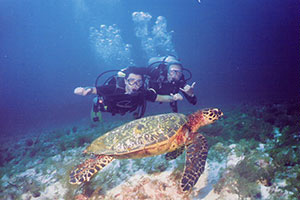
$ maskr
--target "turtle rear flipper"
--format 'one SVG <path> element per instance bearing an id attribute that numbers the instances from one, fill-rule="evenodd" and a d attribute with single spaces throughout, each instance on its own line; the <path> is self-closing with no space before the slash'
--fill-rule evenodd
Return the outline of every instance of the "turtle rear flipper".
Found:
<path id="1" fill-rule="evenodd" d="M 170 160 L 175 159 L 183 153 L 185 148 L 184 146 L 183 146 L 179 148 L 174 151 L 170 152 L 165 155 L 165 159 L 168 160 Z"/>
<path id="2" fill-rule="evenodd" d="M 197 182 L 201 174 L 203 173 L 205 166 L 207 155 L 208 149 L 207 142 L 206 138 L 202 135 L 195 132 L 195 136 L 192 140 L 190 144 L 186 146 L 187 150 L 186 155 L 186 164 L 183 175 L 181 181 L 181 187 L 182 191 L 189 191 Z"/>
<path id="3" fill-rule="evenodd" d="M 95 174 L 103 168 L 112 161 L 114 160 L 114 158 L 110 156 L 96 156 L 95 158 L 91 158 L 78 165 L 75 169 L 71 171 L 70 176 L 70 184 L 80 184 L 84 182 L 88 182 L 92 177 Z"/>

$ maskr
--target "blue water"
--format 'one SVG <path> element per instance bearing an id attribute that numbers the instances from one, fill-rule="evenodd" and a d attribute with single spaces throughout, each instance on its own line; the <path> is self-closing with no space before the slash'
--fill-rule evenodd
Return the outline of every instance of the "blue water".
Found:
<path id="1" fill-rule="evenodd" d="M 148 60 L 147 56 L 141 45 L 141 39 L 135 36 L 135 25 L 132 19 L 132 12 L 139 12 L 149 13 L 152 17 L 149 28 L 153 26 L 157 16 L 163 16 L 166 20 L 168 34 L 172 36 L 171 44 L 185 66 L 191 70 L 193 74 L 192 81 L 196 81 L 195 91 L 199 101 L 197 107 L 222 105 L 232 103 L 283 100 L 297 99 L 299 92 L 299 3 L 295 0 L 254 1 L 250 0 L 204 0 L 199 3 L 195 0 L 125 0 L 79 1 L 71 0 L 36 1 L 16 0 L 1 0 L 0 7 L 0 134 L 8 135 L 22 133 L 26 133 L 27 129 L 46 126 L 54 126 L 72 122 L 88 117 L 92 99 L 88 97 L 80 97 L 73 94 L 74 87 L 93 85 L 98 74 L 108 69 L 119 69 L 124 66 L 120 63 L 107 63 L 96 51 L 90 36 L 90 28 L 94 27 L 98 30 L 101 25 L 111 26 L 115 23 L 122 39 L 121 45 L 130 44 L 130 57 L 137 66 L 145 66 Z"/>

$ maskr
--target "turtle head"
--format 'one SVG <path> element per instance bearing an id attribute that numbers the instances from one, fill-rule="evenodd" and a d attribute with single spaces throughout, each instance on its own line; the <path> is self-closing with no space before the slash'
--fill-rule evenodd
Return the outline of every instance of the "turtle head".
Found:
<path id="1" fill-rule="evenodd" d="M 207 109 L 199 110 L 196 112 L 188 116 L 188 120 L 187 125 L 192 132 L 195 132 L 201 127 L 212 123 L 219 119 L 223 114 L 220 109 L 214 108 L 209 108 Z"/>

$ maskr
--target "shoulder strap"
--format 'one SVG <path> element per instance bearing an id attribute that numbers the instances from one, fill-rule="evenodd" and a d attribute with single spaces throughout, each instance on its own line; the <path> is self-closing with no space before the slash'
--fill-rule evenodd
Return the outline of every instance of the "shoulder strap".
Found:
<path id="1" fill-rule="evenodd" d="M 125 84 L 124 79 L 126 78 L 122 77 L 115 77 L 116 81 L 116 88 L 117 88 L 125 90 Z"/>

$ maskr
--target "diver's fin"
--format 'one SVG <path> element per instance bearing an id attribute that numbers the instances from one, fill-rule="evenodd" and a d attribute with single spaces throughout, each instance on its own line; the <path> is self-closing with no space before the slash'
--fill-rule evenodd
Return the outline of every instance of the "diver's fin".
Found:
<path id="1" fill-rule="evenodd" d="M 208 151 L 208 147 L 206 138 L 202 135 L 198 133 L 195 133 L 195 137 L 192 139 L 191 143 L 186 146 L 187 150 L 186 155 L 186 163 L 183 175 L 181 181 L 181 187 L 182 191 L 190 191 L 192 188 L 197 182 L 201 174 L 203 173 L 205 166 Z"/>
<path id="2" fill-rule="evenodd" d="M 166 154 L 165 157 L 166 160 L 170 160 L 175 159 L 183 153 L 185 149 L 185 146 L 183 146 L 173 151 Z"/>
<path id="3" fill-rule="evenodd" d="M 94 158 L 87 159 L 87 160 L 80 164 L 73 170 L 71 171 L 70 176 L 70 181 L 69 179 L 70 184 L 80 184 L 84 182 L 88 182 L 92 177 L 95 174 L 103 168 L 108 164 L 114 160 L 114 158 L 110 156 L 106 156 L 101 155 L 103 156 L 97 156 Z"/>

